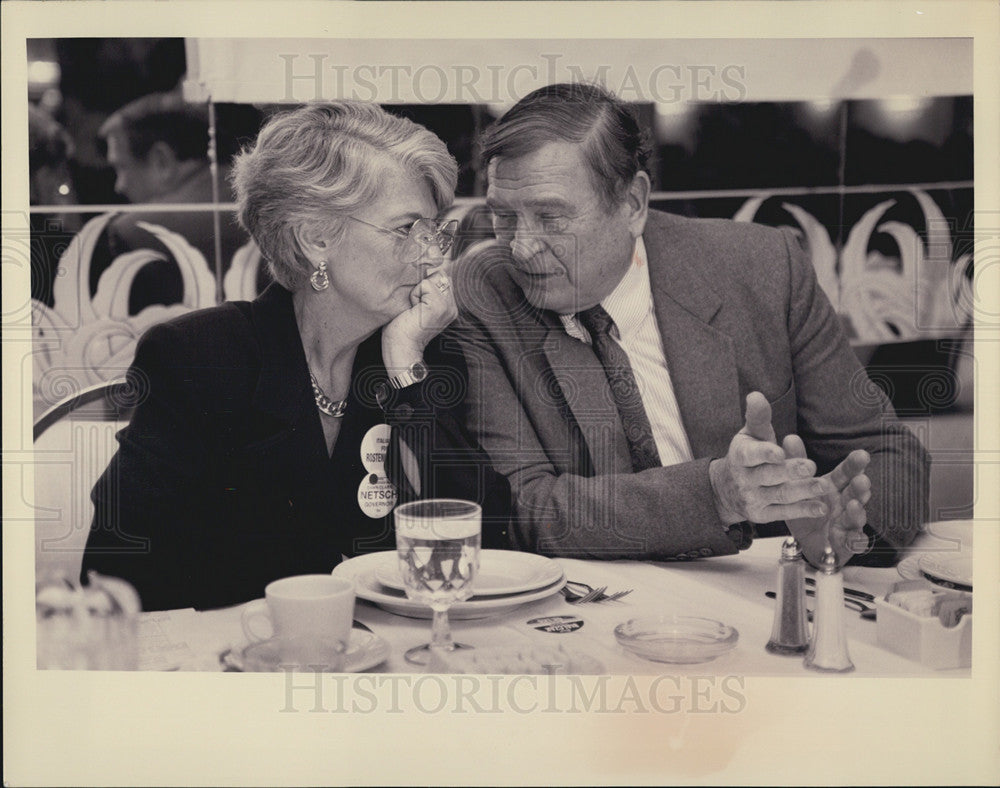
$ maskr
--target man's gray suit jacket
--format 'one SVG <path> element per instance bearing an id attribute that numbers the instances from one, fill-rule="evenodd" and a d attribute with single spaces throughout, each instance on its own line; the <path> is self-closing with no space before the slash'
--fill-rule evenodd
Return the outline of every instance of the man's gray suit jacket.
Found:
<path id="1" fill-rule="evenodd" d="M 909 544 L 926 516 L 929 459 L 917 439 L 896 419 L 890 403 L 861 367 L 803 249 L 791 231 L 723 220 L 694 220 L 651 211 L 644 233 L 655 314 L 684 427 L 695 459 L 681 464 L 633 473 L 624 433 L 603 371 L 590 346 L 568 336 L 556 314 L 530 306 L 510 276 L 509 249 L 497 245 L 464 257 L 455 267 L 454 278 L 462 314 L 448 335 L 461 346 L 469 367 L 466 420 L 497 468 L 510 479 L 515 507 L 512 535 L 516 548 L 557 556 L 670 560 L 737 552 L 714 506 L 708 469 L 711 459 L 725 456 L 733 435 L 743 427 L 746 394 L 759 390 L 769 399 L 777 441 L 792 432 L 800 435 L 820 474 L 828 472 L 853 449 L 862 448 L 871 453 L 872 498 L 867 507 L 869 524 L 883 543 L 895 548 Z"/>

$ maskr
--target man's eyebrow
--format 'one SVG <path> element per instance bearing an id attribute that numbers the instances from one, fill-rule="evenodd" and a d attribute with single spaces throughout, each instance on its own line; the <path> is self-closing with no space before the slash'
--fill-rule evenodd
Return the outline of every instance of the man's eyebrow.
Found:
<path id="1" fill-rule="evenodd" d="M 528 200 L 525 204 L 529 207 L 537 209 L 554 209 L 566 211 L 571 209 L 570 204 L 564 200 L 557 197 L 545 197 Z"/>
<path id="2" fill-rule="evenodd" d="M 552 209 L 566 211 L 571 211 L 572 207 L 569 203 L 557 197 L 544 197 L 527 200 L 523 203 L 525 207 L 535 209 Z M 501 209 L 507 206 L 500 204 L 494 199 L 487 197 L 485 202 L 487 207 L 493 209 Z"/>

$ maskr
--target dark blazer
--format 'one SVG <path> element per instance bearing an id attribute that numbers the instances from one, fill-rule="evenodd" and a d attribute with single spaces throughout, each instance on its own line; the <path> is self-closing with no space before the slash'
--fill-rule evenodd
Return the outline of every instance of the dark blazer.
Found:
<path id="1" fill-rule="evenodd" d="M 484 506 L 483 544 L 488 547 L 510 547 L 505 532 L 510 496 L 507 480 L 493 471 L 483 452 L 470 441 L 453 412 L 466 392 L 462 356 L 431 342 L 424 354 L 432 373 L 424 383 L 401 390 L 383 411 L 373 400 L 377 384 L 385 378 L 379 331 L 361 345 L 356 356 L 348 407 L 332 458 L 328 453 L 288 290 L 273 284 L 254 302 L 231 302 L 155 326 L 140 341 L 129 377 L 141 400 L 129 425 L 119 433 L 120 448 L 92 492 L 95 514 L 84 558 L 83 574 L 92 569 L 128 580 L 138 589 L 145 609 L 218 607 L 260 597 L 268 581 L 295 574 L 328 572 L 346 555 L 395 547 L 390 516 L 370 518 L 358 506 L 359 483 L 368 473 L 359 456 L 362 436 L 374 424 L 388 422 L 394 428 L 387 469 L 403 501 L 416 496 L 400 469 L 398 440 L 406 441 L 420 463 L 421 495 L 473 499 Z"/>
<path id="2" fill-rule="evenodd" d="M 842 331 L 839 318 L 818 286 L 811 263 L 790 231 L 722 220 L 691 220 L 651 210 L 644 234 L 655 313 L 680 411 L 695 460 L 633 474 L 625 438 L 603 370 L 590 347 L 568 336 L 556 314 L 530 307 L 509 274 L 509 259 L 502 248 L 466 259 L 454 276 L 463 313 L 454 333 L 466 356 L 471 380 L 467 414 L 473 433 L 511 483 L 516 503 L 511 535 L 519 547 L 552 555 L 658 559 L 687 558 L 736 552 L 715 511 L 708 471 L 710 460 L 725 455 L 731 438 L 743 425 L 746 394 L 758 389 L 770 400 L 777 440 L 792 432 L 801 436 L 822 475 L 857 447 L 870 451 L 873 495 L 868 507 L 870 527 L 895 548 L 909 543 L 926 516 L 928 457 L 918 441 L 896 420 L 890 404 L 865 374 Z"/>

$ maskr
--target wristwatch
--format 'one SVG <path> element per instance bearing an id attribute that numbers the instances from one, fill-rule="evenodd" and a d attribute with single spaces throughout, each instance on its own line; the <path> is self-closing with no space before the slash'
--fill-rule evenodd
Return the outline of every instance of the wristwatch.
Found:
<path id="1" fill-rule="evenodd" d="M 389 377 L 388 382 L 391 387 L 395 389 L 401 389 L 426 379 L 428 375 L 428 369 L 422 360 L 412 363 L 408 368 L 398 375 Z"/>
<path id="2" fill-rule="evenodd" d="M 385 381 L 378 384 L 375 393 L 376 401 L 380 407 L 384 409 L 390 406 L 393 391 L 402 389 L 426 379 L 429 373 L 427 367 L 423 361 L 417 361 L 397 376 L 391 376 Z M 407 403 L 406 408 L 411 408 Z"/>

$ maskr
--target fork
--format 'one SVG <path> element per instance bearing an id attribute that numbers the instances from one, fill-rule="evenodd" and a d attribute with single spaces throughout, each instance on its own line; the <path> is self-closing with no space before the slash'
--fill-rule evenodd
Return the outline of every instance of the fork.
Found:
<path id="1" fill-rule="evenodd" d="M 567 580 L 562 593 L 571 604 L 581 604 L 591 602 L 597 602 L 614 601 L 622 598 L 632 592 L 632 589 L 617 592 L 610 594 L 605 593 L 608 587 L 593 588 L 586 584 L 576 581 Z"/>
<path id="2" fill-rule="evenodd" d="M 569 603 L 574 604 L 582 604 L 597 601 L 603 596 L 606 590 L 606 586 L 594 588 L 584 583 L 570 580 L 567 580 L 562 590 L 564 596 Z"/>

